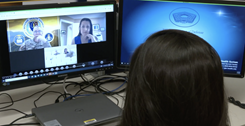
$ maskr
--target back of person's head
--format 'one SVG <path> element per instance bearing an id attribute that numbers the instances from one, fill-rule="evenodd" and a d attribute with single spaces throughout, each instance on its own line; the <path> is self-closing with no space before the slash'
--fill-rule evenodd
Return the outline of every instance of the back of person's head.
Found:
<path id="1" fill-rule="evenodd" d="M 123 114 L 122 117 L 121 126 L 225 126 L 229 121 L 227 113 L 227 102 L 225 98 L 223 78 L 223 72 L 219 56 L 215 50 L 203 39 L 191 33 L 178 30 L 164 30 L 153 34 L 142 44 L 136 49 L 131 59 L 128 82 L 126 92 L 126 96 Z"/>

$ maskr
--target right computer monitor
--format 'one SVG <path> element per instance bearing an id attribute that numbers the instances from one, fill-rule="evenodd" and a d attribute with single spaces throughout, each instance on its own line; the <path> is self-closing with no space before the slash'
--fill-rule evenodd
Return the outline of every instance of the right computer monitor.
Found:
<path id="1" fill-rule="evenodd" d="M 213 46 L 220 56 L 225 76 L 234 77 L 244 77 L 244 65 L 245 25 L 245 3 L 230 1 L 214 1 L 208 2 L 203 0 L 201 1 L 195 1 L 187 0 L 183 1 L 145 0 L 120 0 L 119 9 L 120 9 L 119 24 L 119 42 L 117 66 L 120 68 L 128 68 L 131 56 L 136 48 L 148 38 L 151 34 L 164 29 L 177 29 L 191 32 L 199 36 L 208 42 Z"/>

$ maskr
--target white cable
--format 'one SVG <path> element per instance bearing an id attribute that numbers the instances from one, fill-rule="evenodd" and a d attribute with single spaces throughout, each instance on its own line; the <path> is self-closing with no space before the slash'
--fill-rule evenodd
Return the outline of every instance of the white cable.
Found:
<path id="1" fill-rule="evenodd" d="M 65 83 L 68 76 L 67 75 L 64 79 L 63 84 L 63 89 L 66 94 L 68 94 L 68 90 L 67 92 Z"/>

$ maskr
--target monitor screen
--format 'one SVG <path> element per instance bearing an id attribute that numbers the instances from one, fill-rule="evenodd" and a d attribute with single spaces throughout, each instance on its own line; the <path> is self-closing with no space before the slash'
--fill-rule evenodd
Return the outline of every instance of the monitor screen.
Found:
<path id="1" fill-rule="evenodd" d="M 54 80 L 60 77 L 78 75 L 87 72 L 91 72 L 114 68 L 114 63 L 115 33 L 116 28 L 115 19 L 115 2 L 97 1 L 99 2 L 88 2 L 60 4 L 29 5 L 10 7 L 4 7 L 0 8 L 0 31 L 1 35 L 0 52 L 0 69 L 2 80 L 2 85 L 0 85 L 0 91 L 10 89 L 32 85 L 39 81 Z"/>
<path id="2" fill-rule="evenodd" d="M 135 49 L 148 38 L 151 34 L 164 29 L 177 29 L 187 31 L 195 34 L 202 38 L 212 45 L 218 53 L 221 59 L 222 65 L 224 72 L 224 76 L 237 77 L 244 77 L 244 70 L 243 66 L 244 62 L 245 28 L 245 4 L 232 1 L 213 1 L 212 3 L 204 2 L 195 2 L 186 0 L 182 1 L 146 0 L 120 0 L 119 9 L 119 34 L 118 36 L 119 40 L 117 66 L 120 68 L 128 68 L 131 56 Z"/>

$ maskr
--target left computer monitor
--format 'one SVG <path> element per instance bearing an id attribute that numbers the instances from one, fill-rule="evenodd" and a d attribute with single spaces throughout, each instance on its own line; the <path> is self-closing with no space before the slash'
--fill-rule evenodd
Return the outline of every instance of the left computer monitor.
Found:
<path id="1" fill-rule="evenodd" d="M 1 38 L 0 49 L 0 72 L 2 79 L 2 83 L 0 86 L 0 91 L 38 84 L 46 80 L 47 81 L 56 80 L 60 77 L 69 76 L 69 77 L 78 75 L 82 73 L 110 69 L 114 69 L 114 48 L 116 24 L 115 23 L 115 2 L 109 1 L 100 1 L 96 2 L 81 2 L 61 4 L 30 5 L 10 7 L 0 7 L 0 33 Z"/>

